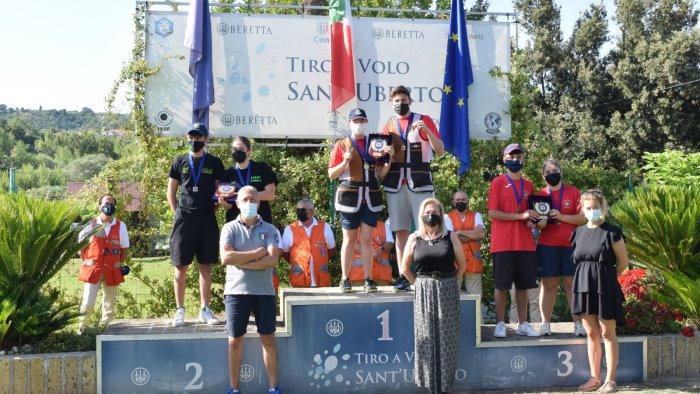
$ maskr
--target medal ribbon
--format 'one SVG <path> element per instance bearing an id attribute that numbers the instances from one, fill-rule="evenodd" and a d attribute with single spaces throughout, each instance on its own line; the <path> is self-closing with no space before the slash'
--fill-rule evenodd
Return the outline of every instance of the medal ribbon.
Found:
<path id="1" fill-rule="evenodd" d="M 524 181 L 522 177 L 520 179 L 520 192 L 519 194 L 517 190 L 514 182 L 511 178 L 507 172 L 506 176 L 512 187 L 516 200 L 518 208 L 518 212 L 520 210 L 521 202 L 524 196 Z"/>
<path id="2" fill-rule="evenodd" d="M 195 172 L 193 160 L 191 154 L 188 154 L 189 164 L 193 180 L 194 180 L 194 187 L 198 187 L 198 181 L 202 173 L 204 161 L 206 156 L 206 152 L 205 152 L 202 157 L 200 162 L 199 167 L 197 172 Z"/>
<path id="3" fill-rule="evenodd" d="M 411 113 L 408 119 L 407 127 L 406 128 L 405 133 L 404 131 L 401 127 L 398 116 L 395 118 L 397 130 L 400 137 L 401 137 L 402 141 L 405 146 L 407 145 L 407 135 L 412 124 L 413 118 L 414 113 Z"/>
<path id="4" fill-rule="evenodd" d="M 368 145 L 367 136 L 363 136 L 364 146 L 364 150 L 361 150 L 354 137 L 351 137 L 351 141 L 357 150 L 363 162 L 363 164 L 369 161 L 367 159 Z"/>
<path id="5" fill-rule="evenodd" d="M 247 186 L 250 184 L 251 172 L 252 163 L 250 162 L 248 163 L 247 174 L 245 180 L 245 182 L 242 174 L 238 166 L 236 166 L 236 170 L 238 175 L 238 177 L 241 182 L 243 186 Z"/>
<path id="6" fill-rule="evenodd" d="M 563 198 L 564 190 L 564 185 L 562 184 L 560 189 L 559 196 L 559 200 L 558 207 L 554 200 L 553 196 L 549 187 L 547 188 L 548 192 L 552 198 L 552 208 L 553 208 L 558 211 L 561 212 L 561 206 Z"/>

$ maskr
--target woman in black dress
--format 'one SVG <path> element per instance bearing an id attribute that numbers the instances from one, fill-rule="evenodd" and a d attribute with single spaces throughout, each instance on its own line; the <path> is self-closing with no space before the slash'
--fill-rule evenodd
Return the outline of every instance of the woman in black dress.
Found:
<path id="1" fill-rule="evenodd" d="M 414 312 L 415 360 L 415 381 L 417 386 L 429 388 L 431 393 L 443 393 L 449 391 L 455 378 L 460 322 L 459 315 L 459 289 L 463 275 L 466 270 L 466 261 L 460 242 L 455 234 L 446 230 L 444 223 L 444 210 L 442 204 L 433 197 L 422 201 L 419 212 L 421 222 L 417 231 L 409 236 L 402 260 L 402 273 L 415 287 Z M 417 268 L 415 274 L 410 270 L 413 262 Z"/>
<path id="2" fill-rule="evenodd" d="M 577 389 L 583 391 L 616 392 L 615 374 L 619 357 L 619 347 L 616 335 L 616 325 L 625 325 L 624 311 L 622 307 L 623 295 L 617 278 L 629 265 L 625 244 L 621 229 L 603 221 L 608 209 L 605 198 L 599 190 L 589 190 L 581 195 L 581 208 L 589 223 L 577 228 L 572 235 L 573 259 L 576 266 L 573 291 L 572 313 L 581 316 L 587 335 L 587 347 L 591 378 Z M 602 351 L 600 340 L 601 335 L 604 343 L 607 369 L 605 382 L 601 385 L 601 371 Z"/>

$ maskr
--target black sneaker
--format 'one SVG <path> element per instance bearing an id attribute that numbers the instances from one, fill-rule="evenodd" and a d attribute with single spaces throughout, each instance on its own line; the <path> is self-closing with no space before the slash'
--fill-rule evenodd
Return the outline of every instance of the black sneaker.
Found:
<path id="1" fill-rule="evenodd" d="M 394 286 L 394 290 L 395 292 L 406 291 L 410 290 L 410 282 L 404 277 L 406 276 L 401 275 L 396 281 Z"/>
<path id="2" fill-rule="evenodd" d="M 377 286 L 376 282 L 371 279 L 367 278 L 364 282 L 364 288 L 367 293 L 373 293 L 377 292 Z"/>
<path id="3" fill-rule="evenodd" d="M 352 287 L 350 282 L 349 279 L 345 278 L 347 279 L 341 279 L 339 286 L 340 290 L 344 293 L 352 293 Z"/>

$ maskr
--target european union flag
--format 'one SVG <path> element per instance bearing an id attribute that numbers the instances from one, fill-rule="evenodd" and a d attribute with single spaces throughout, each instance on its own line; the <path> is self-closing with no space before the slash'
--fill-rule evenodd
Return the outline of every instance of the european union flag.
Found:
<path id="1" fill-rule="evenodd" d="M 439 132 L 444 143 L 446 150 L 452 154 L 460 160 L 460 176 L 470 167 L 470 148 L 468 106 L 468 87 L 473 81 L 473 77 L 469 51 L 463 0 L 452 0 L 450 19 L 450 30 L 448 35 L 447 50 Z"/>
<path id="2" fill-rule="evenodd" d="M 190 49 L 189 73 L 194 78 L 193 91 L 193 104 L 192 123 L 202 123 L 209 127 L 209 106 L 215 102 L 212 63 L 212 38 L 210 14 L 208 0 L 192 0 L 190 1 L 184 45 Z"/>

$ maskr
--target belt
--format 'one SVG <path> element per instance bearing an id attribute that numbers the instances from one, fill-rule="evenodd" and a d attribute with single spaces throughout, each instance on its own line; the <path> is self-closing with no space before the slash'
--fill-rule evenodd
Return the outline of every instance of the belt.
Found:
<path id="1" fill-rule="evenodd" d="M 430 278 L 435 279 L 448 278 L 452 278 L 456 276 L 456 271 L 435 271 L 431 272 L 419 272 L 415 275 L 420 278 Z"/>

